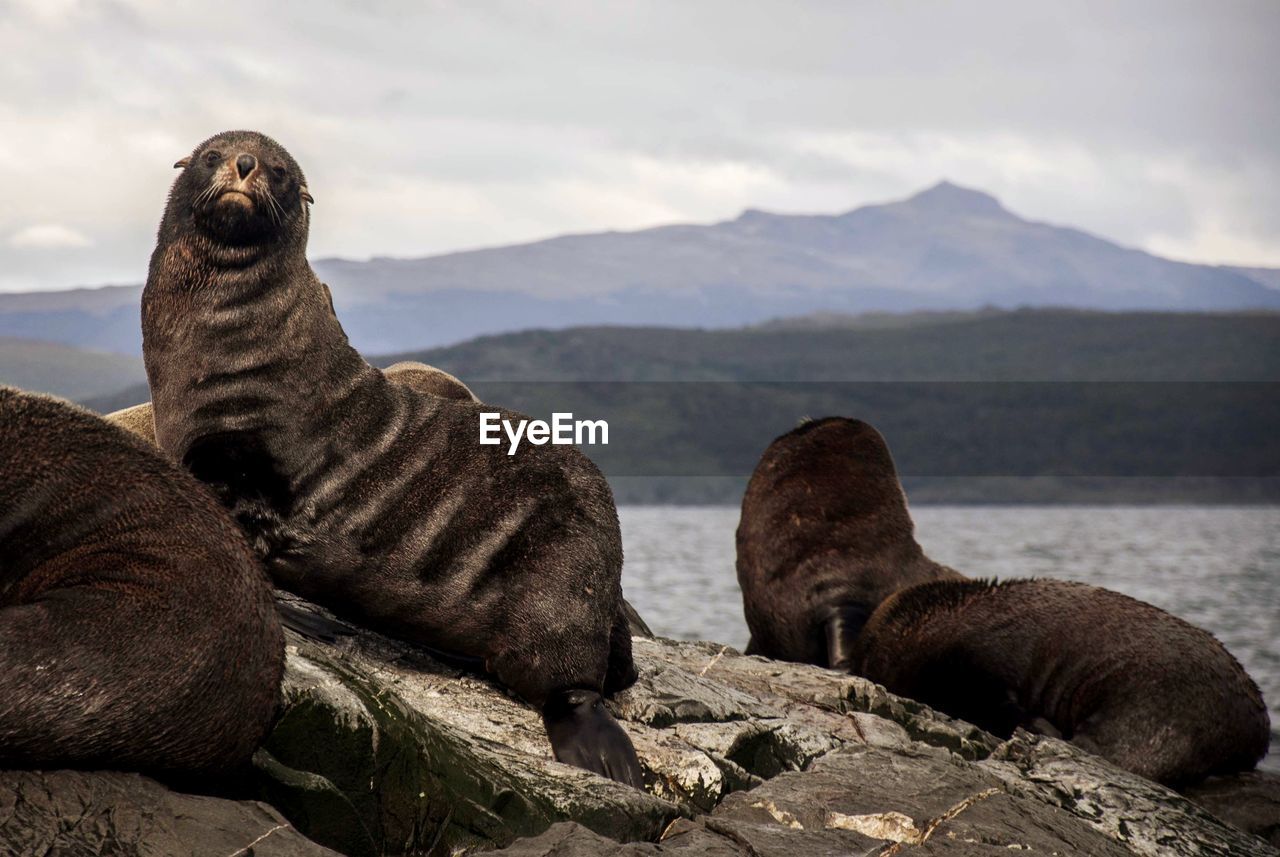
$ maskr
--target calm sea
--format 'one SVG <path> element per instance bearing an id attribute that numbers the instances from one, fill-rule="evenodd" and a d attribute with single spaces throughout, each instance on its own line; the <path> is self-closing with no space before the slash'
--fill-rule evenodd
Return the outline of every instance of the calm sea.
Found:
<path id="1" fill-rule="evenodd" d="M 1213 633 L 1238 658 L 1262 689 L 1272 714 L 1272 750 L 1262 767 L 1280 771 L 1280 508 L 1164 507 L 922 507 L 912 507 L 917 537 L 931 557 L 974 577 L 1051 577 L 1074 580 L 1114 589 L 1158 606 Z M 710 639 L 742 649 L 748 639 L 734 567 L 734 536 L 739 514 L 738 507 L 623 507 L 620 512 L 626 557 L 623 579 L 626 595 L 657 634 L 680 639 Z"/>

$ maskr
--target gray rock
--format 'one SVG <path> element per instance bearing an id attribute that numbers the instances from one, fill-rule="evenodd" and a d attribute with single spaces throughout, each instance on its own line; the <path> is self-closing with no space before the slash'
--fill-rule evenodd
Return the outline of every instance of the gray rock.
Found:
<path id="1" fill-rule="evenodd" d="M 807 665 L 778 662 L 755 656 L 743 656 L 731 648 L 711 643 L 658 640 L 635 640 L 636 659 L 670 665 L 752 695 L 775 706 L 781 712 L 829 729 L 837 737 L 861 742 L 870 739 L 868 732 L 895 747 L 911 742 L 920 742 L 954 751 L 967 758 L 984 759 L 999 743 L 998 739 L 972 725 L 950 717 L 911 700 L 892 695 L 883 688 L 859 677 Z M 874 715 L 881 723 L 855 715 Z M 885 730 L 884 721 L 899 727 Z M 822 711 L 844 716 L 822 716 Z"/>
<path id="2" fill-rule="evenodd" d="M 1008 743 L 856 677 L 811 667 L 746 657 L 725 646 L 634 637 L 640 681 L 608 704 L 635 742 L 648 787 L 642 792 L 553 761 L 539 714 L 486 679 L 444 665 L 415 647 L 355 628 L 327 642 L 290 634 L 280 719 L 255 760 L 255 774 L 242 793 L 274 806 L 176 794 L 145 778 L 121 774 L 72 774 L 54 790 L 27 784 L 15 773 L 0 803 L 0 842 L 18 853 L 45 853 L 56 845 L 72 853 L 107 853 L 104 836 L 124 837 L 138 854 L 207 853 L 170 847 L 188 834 L 218 843 L 227 856 L 262 832 L 269 849 L 329 847 L 348 855 L 469 854 L 503 848 L 514 855 L 689 855 L 946 854 L 1233 855 L 1279 854 L 1261 839 L 1224 824 L 1197 804 L 1064 743 L 1020 734 Z M 1233 795 L 1251 794 L 1252 824 L 1267 813 L 1266 781 L 1241 782 Z M 1227 800 L 1209 790 L 1198 798 L 1225 816 Z M 255 845 L 255 854 L 326 853 L 320 850 L 270 851 Z M 325 621 L 324 612 L 297 601 L 291 605 Z M 38 795 L 64 794 L 62 804 Z"/>
<path id="3" fill-rule="evenodd" d="M 1253 771 L 1229 776 L 1214 777 L 1185 791 L 1184 795 L 1207 810 L 1213 815 L 1239 829 L 1257 836 L 1280 849 L 1280 775 L 1262 771 Z"/>
<path id="4" fill-rule="evenodd" d="M 676 803 L 553 761 L 539 713 L 485 679 L 447 667 L 416 648 L 360 629 L 329 643 L 289 634 L 281 716 L 257 758 L 259 797 L 277 807 L 311 837 L 352 856 L 490 848 L 542 831 L 557 821 L 571 820 L 624 841 L 654 839 L 682 810 Z M 663 771 L 649 769 L 654 780 Z"/>
<path id="5" fill-rule="evenodd" d="M 142 775 L 113 772 L 61 771 L 0 771 L 0 853 L 14 857 L 57 855 L 136 855 L 150 857 L 337 857 L 336 853 L 309 840 L 296 831 L 275 809 L 260 803 L 178 793 Z"/>
<path id="6" fill-rule="evenodd" d="M 1102 857 L 1128 857 L 1129 851 L 1060 809 L 1037 800 L 1010 793 L 1000 780 L 960 757 L 932 753 L 897 753 L 871 747 L 853 747 L 823 756 L 806 772 L 781 774 L 751 792 L 731 795 L 705 820 L 709 830 L 728 836 L 761 857 L 805 855 L 886 854 L 909 849 L 911 854 L 990 855 L 1022 851 L 1043 854 L 1087 854 Z"/>
<path id="7" fill-rule="evenodd" d="M 334 645 L 296 639 L 289 658 L 286 715 L 266 745 L 275 761 L 289 771 L 318 778 L 348 800 L 371 839 L 353 853 L 398 853 L 433 845 L 470 852 L 516 843 L 517 849 L 570 849 L 564 853 L 640 854 L 691 847 L 728 853 L 876 853 L 896 846 L 979 854 L 1028 848 L 1040 853 L 1139 854 L 1247 853 L 1266 844 L 1228 827 L 1180 797 L 1068 746 L 1022 736 L 1004 744 L 985 732 L 857 678 L 830 671 L 741 655 L 727 646 L 634 638 L 641 679 L 609 704 L 633 738 L 645 772 L 648 796 L 552 761 L 538 714 L 481 677 L 459 673 L 414 649 L 364 630 Z M 338 843 L 300 812 L 328 793 L 311 780 L 294 805 L 268 794 L 303 831 L 326 843 Z M 310 705 L 316 713 L 286 740 L 291 718 Z M 414 761 L 393 766 L 379 760 L 388 753 Z"/>
<path id="8" fill-rule="evenodd" d="M 1181 855 L 1280 855 L 1261 839 L 1222 822 L 1205 809 L 1168 788 L 1120 768 L 1069 743 L 1019 731 L 980 766 L 1001 780 L 1011 792 L 1061 808 L 1127 847 L 1132 853 L 1149 857 Z"/>

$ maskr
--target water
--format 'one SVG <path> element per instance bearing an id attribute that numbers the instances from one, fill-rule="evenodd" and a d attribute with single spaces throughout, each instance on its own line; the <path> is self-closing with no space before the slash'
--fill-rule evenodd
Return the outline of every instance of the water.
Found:
<path id="1" fill-rule="evenodd" d="M 1158 606 L 1213 633 L 1233 653 L 1259 685 L 1269 705 L 1273 727 L 1271 753 L 1261 767 L 1280 771 L 1280 548 L 1280 508 L 1167 507 L 913 507 L 918 539 L 931 557 L 974 577 L 1052 577 L 1079 581 L 1116 590 Z M 626 558 L 623 577 L 626 595 L 657 634 L 680 639 L 711 639 L 742 649 L 748 638 L 734 566 L 738 507 L 625 507 L 620 510 Z"/>

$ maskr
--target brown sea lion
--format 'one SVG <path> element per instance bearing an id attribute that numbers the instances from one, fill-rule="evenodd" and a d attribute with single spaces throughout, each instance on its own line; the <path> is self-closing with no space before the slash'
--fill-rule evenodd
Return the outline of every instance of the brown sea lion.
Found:
<path id="1" fill-rule="evenodd" d="M 150 401 L 109 413 L 104 416 L 107 421 L 119 426 L 144 440 L 153 446 L 155 445 L 155 434 L 152 407 Z"/>
<path id="2" fill-rule="evenodd" d="M 306 258 L 310 195 L 297 162 L 274 140 L 253 132 L 229 132 L 212 137 L 181 162 L 161 226 L 142 302 L 144 357 L 154 404 L 156 438 L 161 448 L 214 488 L 248 533 L 278 585 L 370 626 L 455 656 L 472 658 L 541 710 L 556 758 L 638 786 L 641 772 L 630 739 L 604 707 L 601 694 L 628 686 L 636 676 L 620 597 L 621 539 L 609 485 L 590 461 L 573 447 L 522 445 L 515 455 L 479 443 L 480 412 L 497 410 L 508 420 L 522 417 L 498 408 L 426 394 L 389 381 L 350 347 Z"/>
<path id="3" fill-rule="evenodd" d="M 136 438 L 84 410 L 58 400 L 0 387 L 0 765 L 12 767 L 102 767 L 182 774 L 205 774 L 228 770 L 247 761 L 263 737 L 277 704 L 285 644 L 265 575 L 238 528 L 205 487 Z"/>
<path id="4" fill-rule="evenodd" d="M 1078 583 L 1041 579 L 1000 582 L 944 580 L 907 587 L 888 598 L 869 619 L 853 649 L 852 672 L 1007 738 L 1017 726 L 1064 738 L 1133 772 L 1175 787 L 1211 776 L 1252 769 L 1268 750 L 1269 717 L 1259 690 L 1241 666 L 1212 635 L 1156 607 L 1112 591 Z"/>
<path id="5" fill-rule="evenodd" d="M 383 370 L 388 379 L 421 392 L 446 398 L 476 402 L 480 401 L 471 390 L 460 380 L 449 373 L 430 365 L 415 361 L 401 361 Z"/>
<path id="6" fill-rule="evenodd" d="M 449 373 L 424 363 L 413 361 L 401 361 L 383 370 L 388 380 L 428 394 L 449 398 L 479 401 L 464 383 Z M 152 406 L 149 401 L 109 413 L 105 418 L 155 445 L 155 433 Z"/>
<path id="7" fill-rule="evenodd" d="M 914 528 L 888 446 L 874 427 L 857 420 L 832 417 L 807 422 L 774 440 L 765 451 L 747 486 L 737 533 L 737 571 L 751 638 L 747 653 L 841 669 L 847 668 L 851 646 L 866 619 L 891 593 L 909 584 L 938 579 L 963 579 L 958 572 L 930 560 L 913 537 Z"/>

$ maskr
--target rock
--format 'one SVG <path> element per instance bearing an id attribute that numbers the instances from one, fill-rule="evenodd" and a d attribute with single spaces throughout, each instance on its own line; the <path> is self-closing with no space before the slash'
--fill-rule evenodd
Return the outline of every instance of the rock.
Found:
<path id="1" fill-rule="evenodd" d="M 273 805 L 316 840 L 355 857 L 441 848 L 446 852 L 503 845 L 520 836 L 538 833 L 558 821 L 571 819 L 622 840 L 653 840 L 682 809 L 667 800 L 553 761 L 538 711 L 507 696 L 489 681 L 442 664 L 415 648 L 364 630 L 354 629 L 352 634 L 328 644 L 289 633 L 282 714 L 256 760 L 259 773 L 257 796 Z"/>
<path id="2" fill-rule="evenodd" d="M 1239 829 L 1257 836 L 1280 849 L 1280 775 L 1261 770 L 1227 776 L 1214 777 L 1185 791 L 1184 795 L 1207 810 L 1213 815 Z"/>
<path id="3" fill-rule="evenodd" d="M 646 857 L 650 855 L 671 854 L 704 857 L 746 857 L 750 853 L 725 837 L 710 832 L 702 825 L 682 819 L 673 823 L 664 834 L 660 844 L 646 843 L 622 844 L 601 836 L 573 822 L 558 823 L 539 836 L 521 840 L 500 852 L 511 857 Z"/>
<path id="4" fill-rule="evenodd" d="M 1254 854 L 1269 846 L 1226 825 L 1178 795 L 1064 744 L 1021 734 L 1009 743 L 854 676 L 742 655 L 725 646 L 633 637 L 640 681 L 608 703 L 635 743 L 646 777 L 647 794 L 554 762 L 538 714 L 482 677 L 457 671 L 415 648 L 364 630 L 328 644 L 291 635 L 283 715 L 259 759 L 261 798 L 277 806 L 304 834 L 352 855 L 427 851 L 472 853 L 507 846 L 516 854 L 585 853 L 640 855 L 676 851 L 734 854 L 887 853 L 893 848 L 981 855 L 1030 848 L 1036 853 L 1089 854 Z"/>
<path id="5" fill-rule="evenodd" d="M 706 820 L 707 829 L 727 836 L 760 857 L 793 857 L 797 855 L 889 854 L 907 850 L 912 854 L 991 855 L 1025 851 L 1041 854 L 1086 854 L 1098 857 L 1129 857 L 1130 852 L 1122 845 L 1093 830 L 1068 813 L 1043 802 L 1011 793 L 999 779 L 957 756 L 927 751 L 903 754 L 872 747 L 853 747 L 822 756 L 809 771 L 781 774 L 753 791 L 731 795 Z"/>
<path id="6" fill-rule="evenodd" d="M 1222 822 L 1207 810 L 1171 790 L 1089 754 L 1066 742 L 1020 731 L 980 765 L 1003 781 L 1011 792 L 1060 807 L 1124 845 L 1134 854 L 1167 857 L 1178 855 L 1256 855 L 1279 854 L 1260 839 Z"/>
<path id="7" fill-rule="evenodd" d="M 60 771 L 0 771 L 0 853 L 17 857 L 53 855 L 140 855 L 152 857 L 338 857 L 336 853 L 303 837 L 274 809 L 256 801 L 240 801 L 178 793 L 142 775 L 116 772 Z"/>
<path id="8" fill-rule="evenodd" d="M 892 695 L 883 688 L 859 677 L 806 665 L 774 661 L 756 656 L 743 656 L 727 646 L 698 642 L 694 643 L 659 640 L 635 640 L 636 659 L 649 658 L 716 681 L 768 701 L 789 718 L 811 722 L 843 739 L 859 741 L 878 740 L 895 747 L 917 741 L 955 751 L 966 758 L 985 758 L 999 743 L 998 739 L 976 727 L 911 700 Z M 838 717 L 822 716 L 824 711 L 848 717 Z"/>
<path id="9" fill-rule="evenodd" d="M 103 853 L 105 836 L 122 837 L 137 854 L 206 853 L 172 845 L 192 837 L 217 843 L 224 857 L 265 832 L 254 854 L 327 854 L 320 845 L 348 855 L 471 854 L 501 849 L 513 855 L 694 855 L 949 854 L 1280 855 L 1263 840 L 1226 825 L 1201 806 L 1062 742 L 1019 733 L 1007 742 L 858 678 L 822 669 L 744 656 L 725 646 L 633 637 L 640 680 L 608 703 L 634 741 L 647 781 L 644 793 L 553 760 L 539 714 L 488 680 L 443 664 L 421 649 L 354 627 L 347 633 L 290 634 L 280 717 L 255 760 L 253 775 L 224 789 L 243 802 L 178 794 L 142 777 L 123 774 L 8 774 L 9 792 L 0 792 L 0 843 L 23 853 Z M 1268 780 L 1234 782 L 1235 792 L 1206 790 L 1197 799 L 1237 821 L 1256 827 L 1268 812 Z M 301 628 L 343 628 L 320 609 L 293 598 L 285 604 Z M 50 787 L 38 778 L 56 776 L 67 778 Z"/>

